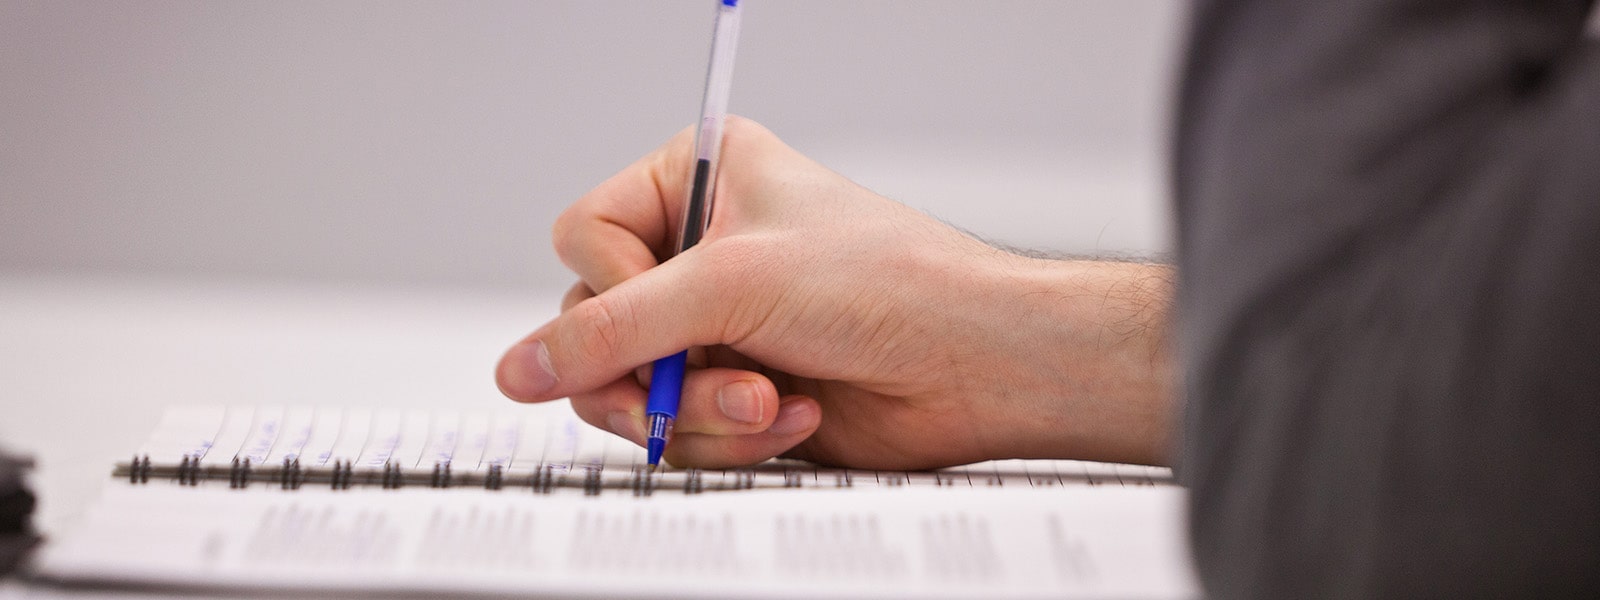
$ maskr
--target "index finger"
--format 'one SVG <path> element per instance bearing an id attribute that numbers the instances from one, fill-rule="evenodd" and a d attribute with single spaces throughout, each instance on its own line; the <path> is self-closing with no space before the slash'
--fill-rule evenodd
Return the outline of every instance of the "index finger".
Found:
<path id="1" fill-rule="evenodd" d="M 669 258 L 682 215 L 682 206 L 692 155 L 693 128 L 686 128 L 655 150 L 587 193 L 558 217 L 552 235 L 557 255 L 596 293 L 601 293 Z"/>

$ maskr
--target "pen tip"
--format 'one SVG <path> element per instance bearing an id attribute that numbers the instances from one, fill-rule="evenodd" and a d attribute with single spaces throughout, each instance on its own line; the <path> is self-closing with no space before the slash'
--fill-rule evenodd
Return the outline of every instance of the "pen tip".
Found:
<path id="1" fill-rule="evenodd" d="M 652 468 L 659 464 L 666 444 L 666 440 L 659 438 L 648 438 L 647 456 L 648 458 L 647 462 Z"/>
<path id="2" fill-rule="evenodd" d="M 651 463 L 647 465 L 646 475 L 653 475 L 656 471 L 658 467 L 658 463 Z"/>

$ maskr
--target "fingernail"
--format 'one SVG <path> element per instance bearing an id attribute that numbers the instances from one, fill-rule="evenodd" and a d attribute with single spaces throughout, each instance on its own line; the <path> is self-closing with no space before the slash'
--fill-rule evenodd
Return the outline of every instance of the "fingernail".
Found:
<path id="1" fill-rule="evenodd" d="M 508 362 L 514 367 L 506 374 L 508 387 L 511 391 L 520 396 L 539 396 L 553 388 L 558 382 L 553 370 L 548 349 L 543 341 L 535 341 L 530 343 L 522 343 L 512 347 L 508 352 Z"/>
<path id="2" fill-rule="evenodd" d="M 631 441 L 638 444 L 640 436 L 637 435 L 639 429 L 638 424 L 638 419 L 630 413 L 624 412 L 614 412 L 607 416 L 606 420 L 608 428 L 611 432 Z"/>
<path id="3" fill-rule="evenodd" d="M 720 409 L 727 418 L 742 423 L 757 423 L 761 421 L 763 416 L 763 408 L 758 389 L 754 381 L 742 380 L 725 386 L 718 391 L 717 398 Z"/>
<path id="4" fill-rule="evenodd" d="M 779 410 L 774 423 L 768 431 L 773 434 L 783 436 L 802 432 L 814 426 L 820 416 L 815 406 L 808 402 L 793 401 L 780 406 Z"/>

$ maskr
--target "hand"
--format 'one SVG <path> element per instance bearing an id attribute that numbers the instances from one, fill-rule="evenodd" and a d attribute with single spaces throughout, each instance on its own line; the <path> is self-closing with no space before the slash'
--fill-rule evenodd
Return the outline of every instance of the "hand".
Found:
<path id="1" fill-rule="evenodd" d="M 700 244 L 667 262 L 680 221 L 691 157 L 691 131 L 686 131 L 584 196 L 557 219 L 555 249 L 581 280 L 565 298 L 562 314 L 508 350 L 497 368 L 497 382 L 508 397 L 529 403 L 568 396 L 582 419 L 642 445 L 647 371 L 639 367 L 685 348 L 700 348 L 685 379 L 682 405 L 666 459 L 676 465 L 714 467 L 748 464 L 781 454 L 828 464 L 883 469 L 926 468 L 1008 457 L 1074 457 L 1159 463 L 1169 440 L 1164 317 L 1168 287 L 1165 267 L 1119 263 L 1044 261 L 1004 253 L 843 178 L 801 155 L 752 121 L 728 118 L 713 221 Z"/>

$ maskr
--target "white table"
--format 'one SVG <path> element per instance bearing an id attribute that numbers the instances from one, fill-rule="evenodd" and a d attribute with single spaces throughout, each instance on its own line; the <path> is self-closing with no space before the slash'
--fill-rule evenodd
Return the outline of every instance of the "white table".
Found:
<path id="1" fill-rule="evenodd" d="M 189 281 L 100 276 L 0 275 L 0 445 L 36 457 L 33 485 L 41 500 L 36 522 L 46 536 L 72 525 L 108 482 L 113 462 L 133 452 L 153 429 L 164 407 L 171 404 L 319 404 L 409 406 L 503 407 L 511 403 L 494 387 L 493 368 L 503 349 L 559 312 L 559 290 L 521 292 L 363 287 L 331 283 L 290 285 L 242 281 Z"/>

